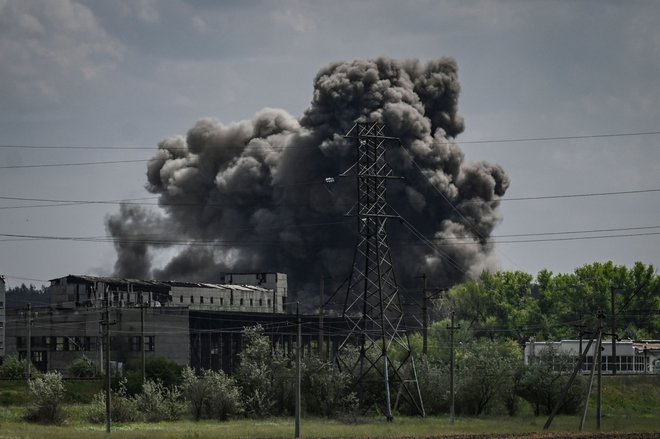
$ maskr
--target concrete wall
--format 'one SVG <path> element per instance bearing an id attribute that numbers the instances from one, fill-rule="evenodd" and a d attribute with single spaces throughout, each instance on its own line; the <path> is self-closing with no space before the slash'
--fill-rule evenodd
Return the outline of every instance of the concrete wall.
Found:
<path id="1" fill-rule="evenodd" d="M 101 310 L 92 308 L 75 310 L 42 308 L 35 308 L 35 317 L 31 332 L 33 363 L 41 370 L 56 370 L 66 374 L 69 366 L 74 359 L 86 355 L 99 369 L 103 362 L 102 339 L 100 330 Z M 188 313 L 187 308 L 145 308 L 145 344 L 152 349 L 146 351 L 146 358 L 155 357 L 165 357 L 182 365 L 189 364 L 190 349 L 189 344 Z M 139 348 L 140 324 L 140 308 L 117 308 L 110 311 L 110 322 L 117 322 L 110 328 L 111 344 L 111 361 L 139 364 L 141 356 Z M 27 322 L 17 312 L 11 319 L 7 331 L 7 354 L 25 358 L 27 352 Z"/>

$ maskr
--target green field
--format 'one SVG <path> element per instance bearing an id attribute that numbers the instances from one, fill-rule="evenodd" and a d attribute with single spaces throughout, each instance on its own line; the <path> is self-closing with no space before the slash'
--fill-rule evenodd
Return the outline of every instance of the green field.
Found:
<path id="1" fill-rule="evenodd" d="M 322 438 L 435 437 L 458 435 L 465 438 L 471 435 L 493 435 L 501 437 L 512 435 L 532 435 L 542 433 L 546 417 L 533 417 L 525 405 L 519 416 L 513 417 L 500 417 L 488 416 L 477 418 L 459 417 L 454 425 L 450 424 L 446 416 L 421 418 L 407 417 L 397 417 L 393 423 L 387 423 L 381 418 L 367 418 L 342 421 L 304 418 L 302 422 L 302 436 Z M 91 425 L 84 420 L 86 403 L 99 388 L 99 382 L 67 382 L 68 420 L 64 426 L 46 426 L 27 423 L 23 419 L 26 410 L 25 404 L 28 400 L 27 387 L 23 382 L 0 382 L 0 439 L 17 438 L 46 438 L 51 439 L 107 437 L 104 425 Z M 652 433 L 630 436 L 635 438 L 660 437 L 660 376 L 622 377 L 604 379 L 602 432 Z M 112 437 L 125 438 L 288 438 L 294 435 L 293 418 L 274 418 L 262 420 L 244 419 L 226 422 L 185 420 L 177 422 L 112 424 Z M 578 416 L 558 416 L 549 431 L 555 436 L 560 432 L 576 432 L 579 421 Z M 586 431 L 595 432 L 595 407 L 591 403 Z M 583 437 L 564 434 L 563 437 Z"/>

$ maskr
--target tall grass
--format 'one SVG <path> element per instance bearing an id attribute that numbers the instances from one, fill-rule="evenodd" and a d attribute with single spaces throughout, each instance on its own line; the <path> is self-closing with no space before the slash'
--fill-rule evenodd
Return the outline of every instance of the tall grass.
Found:
<path id="1" fill-rule="evenodd" d="M 396 417 L 394 423 L 388 423 L 382 418 L 366 418 L 350 424 L 333 420 L 304 418 L 302 422 L 303 438 L 352 438 L 437 437 L 445 435 L 535 434 L 544 433 L 542 429 L 546 417 L 533 417 L 529 410 L 524 410 L 518 417 L 502 417 L 458 418 L 454 425 L 450 424 L 446 416 L 422 419 L 413 417 Z M 648 437 L 660 437 L 660 376 L 605 378 L 603 382 L 603 409 L 602 432 L 652 432 Z M 212 438 L 292 438 L 294 431 L 294 423 L 292 418 L 277 418 L 261 420 L 245 419 L 226 422 L 210 421 L 195 422 L 189 418 L 177 422 L 113 424 L 111 438 L 135 439 L 140 438 L 170 439 L 179 438 L 201 439 Z M 11 437 L 61 439 L 108 438 L 103 425 L 90 425 L 84 419 L 88 404 L 70 404 L 66 406 L 69 422 L 63 426 L 45 426 L 27 423 L 23 419 L 27 409 L 19 405 L 0 406 L 0 439 Z M 549 435 L 565 432 L 576 432 L 579 422 L 579 416 L 558 416 L 552 426 Z M 586 429 L 589 433 L 595 431 L 595 398 L 592 398 Z M 6 391 L 3 381 L 0 385 L 0 396 Z M 8 394 L 21 388 L 23 384 L 15 386 Z"/>

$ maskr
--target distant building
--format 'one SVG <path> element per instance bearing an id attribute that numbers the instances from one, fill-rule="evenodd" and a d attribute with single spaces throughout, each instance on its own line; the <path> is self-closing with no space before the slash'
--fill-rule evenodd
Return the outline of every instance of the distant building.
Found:
<path id="1" fill-rule="evenodd" d="M 6 294 L 5 281 L 4 276 L 0 275 L 0 361 L 4 360 L 5 354 L 5 338 L 6 316 Z"/>
<path id="2" fill-rule="evenodd" d="M 616 366 L 616 372 L 621 374 L 650 373 L 660 373 L 660 341 L 643 341 L 623 340 L 616 343 L 616 360 L 612 354 L 612 340 L 602 340 L 602 372 L 610 375 Z M 526 364 L 533 362 L 547 349 L 552 348 L 561 353 L 568 354 L 577 358 L 580 354 L 580 344 L 585 349 L 589 342 L 588 338 L 581 340 L 565 340 L 553 342 L 527 342 L 524 351 L 524 359 Z M 584 374 L 591 371 L 594 360 L 595 344 L 595 339 L 586 355 L 586 360 L 581 367 Z"/>
<path id="3" fill-rule="evenodd" d="M 58 309 L 75 309 L 89 307 L 97 307 L 108 292 L 110 307 L 128 308 L 144 304 L 150 307 L 183 307 L 194 309 L 214 310 L 218 311 L 283 313 L 287 287 L 286 275 L 278 273 L 244 274 L 235 279 L 230 275 L 225 275 L 229 280 L 228 284 L 221 284 L 144 280 L 74 275 L 53 279 L 49 288 L 51 297 L 51 307 Z"/>
<path id="4" fill-rule="evenodd" d="M 243 345 L 242 333 L 244 327 L 262 324 L 274 347 L 291 353 L 294 343 L 293 316 L 284 313 L 287 296 L 287 279 L 285 274 L 277 273 L 225 274 L 221 284 L 144 280 L 75 275 L 52 279 L 48 288 L 51 302 L 49 306 L 33 307 L 34 322 L 31 328 L 31 359 L 39 370 L 57 370 L 64 373 L 74 359 L 84 355 L 101 369 L 103 364 L 103 336 L 101 321 L 106 296 L 109 308 L 111 361 L 126 365 L 135 364 L 140 361 L 142 343 L 147 358 L 165 357 L 180 364 L 198 368 L 221 369 L 229 373 L 236 367 L 238 355 Z M 20 310 L 14 310 L 7 326 L 7 353 L 27 357 L 27 322 Z M 318 332 L 311 330 L 302 336 L 307 352 L 318 347 Z M 332 337 L 326 335 L 327 341 L 323 348 L 328 356 L 337 348 Z M 305 327 L 311 327 L 317 322 L 318 316 L 304 316 Z M 333 325 L 333 318 L 325 317 L 329 327 Z M 342 328 L 342 322 L 336 321 L 333 327 Z"/>

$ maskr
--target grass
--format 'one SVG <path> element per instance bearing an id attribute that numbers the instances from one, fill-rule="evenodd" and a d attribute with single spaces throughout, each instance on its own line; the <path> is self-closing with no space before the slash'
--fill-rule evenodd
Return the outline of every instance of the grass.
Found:
<path id="1" fill-rule="evenodd" d="M 102 383 L 98 380 L 65 380 L 65 403 L 87 403 L 91 402 L 94 395 L 102 390 Z M 14 405 L 23 406 L 29 404 L 30 400 L 29 388 L 26 381 L 22 380 L 0 380 L 0 407 Z"/>
<path id="2" fill-rule="evenodd" d="M 454 425 L 450 425 L 447 417 L 429 417 L 425 419 L 405 417 L 397 417 L 394 422 L 388 423 L 381 419 L 370 419 L 358 424 L 344 424 L 337 421 L 314 419 L 303 419 L 302 424 L 302 436 L 312 438 L 366 438 L 423 437 L 458 434 L 462 435 L 493 434 L 528 434 L 541 432 L 545 418 L 459 418 Z M 193 438 L 197 439 L 216 438 L 293 438 L 294 427 L 292 418 L 274 418 L 263 420 L 238 420 L 226 422 L 195 421 L 166 422 L 154 424 L 138 423 L 112 425 L 112 437 L 129 439 L 146 438 Z M 107 437 L 104 425 L 92 425 L 75 421 L 60 427 L 28 424 L 15 419 L 7 419 L 3 416 L 0 421 L 0 439 L 11 438 L 32 438 L 67 439 Z M 624 424 L 612 423 L 605 419 L 603 423 L 603 431 L 653 432 L 658 430 L 658 420 L 639 423 L 639 418 Z M 558 417 L 551 431 L 576 431 L 579 417 Z M 586 431 L 594 431 L 592 425 Z M 14 416 L 20 417 L 20 413 L 13 413 Z"/>
<path id="3" fill-rule="evenodd" d="M 459 417 L 454 425 L 450 424 L 446 416 L 421 418 L 411 417 L 396 417 L 394 423 L 386 423 L 383 418 L 369 418 L 350 423 L 333 420 L 304 418 L 302 422 L 302 436 L 309 438 L 362 438 L 427 437 L 443 435 L 480 435 L 501 434 L 514 435 L 542 433 L 546 417 L 534 417 L 526 407 L 518 417 L 491 416 L 476 418 Z M 650 437 L 660 437 L 660 376 L 605 378 L 603 382 L 603 409 L 602 432 L 651 432 Z M 293 418 L 273 418 L 262 420 L 241 419 L 227 422 L 182 420 L 178 422 L 117 424 L 112 425 L 112 437 L 129 439 L 146 438 L 170 439 L 243 438 L 291 438 L 294 433 Z M 67 383 L 67 392 L 70 403 L 66 407 L 70 420 L 63 426 L 48 426 L 26 423 L 23 419 L 26 408 L 20 405 L 6 405 L 0 408 L 0 439 L 21 438 L 75 439 L 108 437 L 104 425 L 86 423 L 84 413 L 88 406 L 74 400 L 85 400 L 99 390 L 98 383 L 81 382 L 77 384 Z M 550 429 L 551 434 L 559 432 L 576 432 L 579 424 L 579 416 L 558 416 Z M 6 382 L 0 382 L 0 400 L 27 391 L 25 383 L 6 386 Z M 595 398 L 592 398 L 586 428 L 590 432 L 595 431 Z"/>

